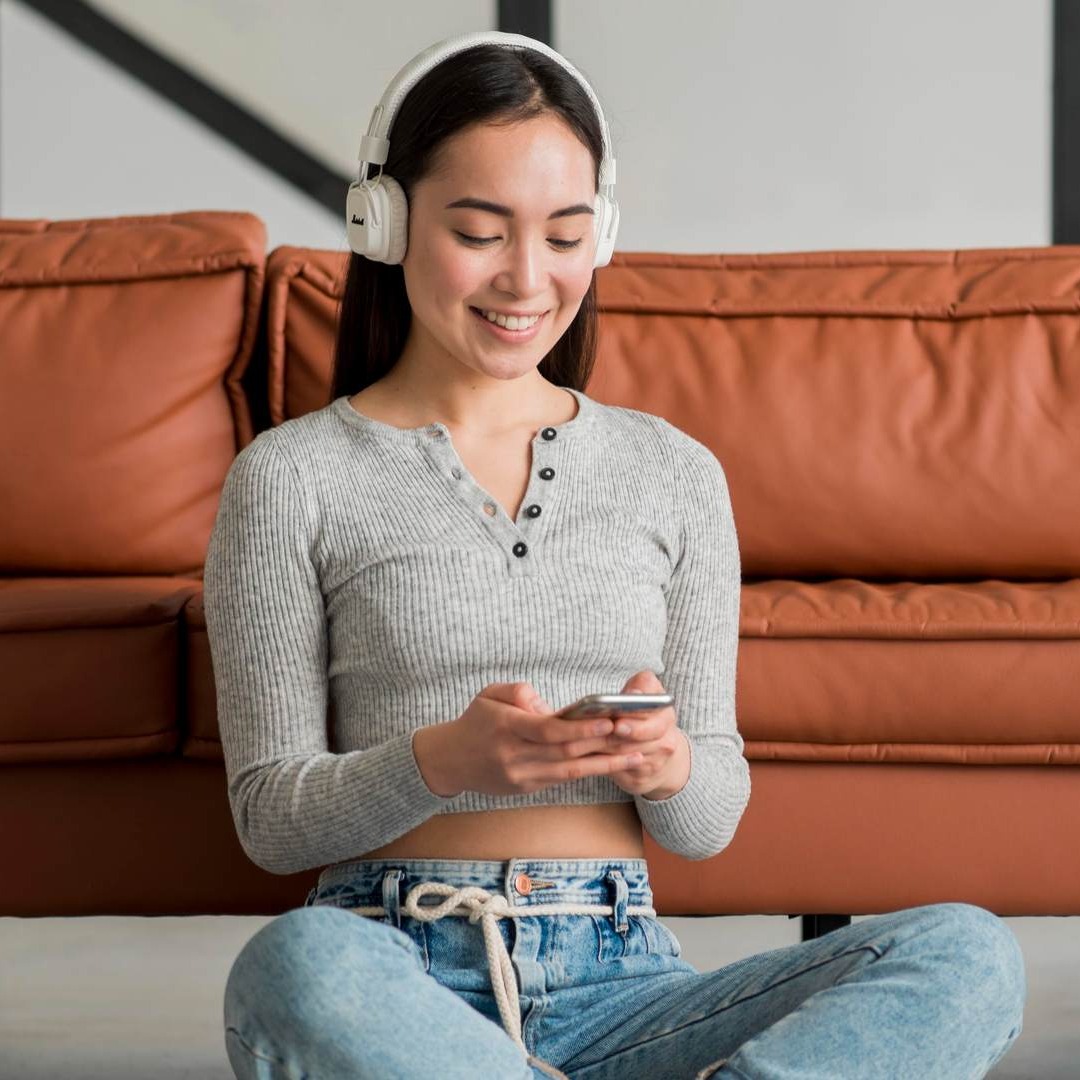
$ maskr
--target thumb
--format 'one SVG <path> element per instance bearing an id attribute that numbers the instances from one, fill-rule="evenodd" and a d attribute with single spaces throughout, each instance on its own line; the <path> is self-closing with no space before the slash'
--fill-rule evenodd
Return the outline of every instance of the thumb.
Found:
<path id="1" fill-rule="evenodd" d="M 531 688 L 525 695 L 526 701 L 526 707 L 537 713 L 550 713 L 554 711 L 551 705 L 535 690 Z"/>
<path id="2" fill-rule="evenodd" d="M 647 669 L 636 673 L 625 683 L 622 693 L 648 693 L 663 692 L 664 688 L 659 679 L 653 671 Z"/>

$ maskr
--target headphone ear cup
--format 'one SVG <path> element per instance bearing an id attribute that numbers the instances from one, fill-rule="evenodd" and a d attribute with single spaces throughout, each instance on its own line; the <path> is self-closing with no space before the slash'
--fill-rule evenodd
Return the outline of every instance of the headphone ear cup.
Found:
<path id="1" fill-rule="evenodd" d="M 374 235 L 370 227 L 372 219 L 372 209 L 369 186 L 358 180 L 354 180 L 348 189 L 346 213 L 347 235 L 350 248 L 353 252 L 371 258 L 370 254 Z"/>
<path id="2" fill-rule="evenodd" d="M 391 264 L 399 264 L 403 259 L 407 250 L 408 238 L 408 201 L 403 189 L 395 179 L 383 173 L 380 179 L 380 187 L 385 194 L 383 202 L 384 222 L 385 220 L 383 249 L 386 255 L 381 261 Z"/>
<path id="3" fill-rule="evenodd" d="M 405 255 L 408 235 L 407 228 L 408 209 L 407 199 L 401 186 L 392 177 L 382 174 L 375 183 L 354 181 L 350 186 L 347 198 L 347 232 L 350 249 L 370 260 L 392 264 L 399 263 Z"/>
<path id="4" fill-rule="evenodd" d="M 613 254 L 619 219 L 619 208 L 617 202 L 598 192 L 594 204 L 594 222 L 595 248 L 594 269 L 608 264 Z"/>

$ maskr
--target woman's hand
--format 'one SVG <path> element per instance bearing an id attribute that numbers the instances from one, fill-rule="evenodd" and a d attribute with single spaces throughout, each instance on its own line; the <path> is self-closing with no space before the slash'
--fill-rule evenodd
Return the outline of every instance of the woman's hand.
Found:
<path id="1" fill-rule="evenodd" d="M 493 795 L 528 793 L 559 783 L 591 775 L 623 775 L 615 771 L 633 768 L 638 747 L 631 743 L 613 753 L 609 739 L 615 723 L 607 717 L 572 720 L 558 716 L 527 682 L 489 684 L 475 697 L 463 714 L 453 721 L 420 729 L 412 740 L 417 762 L 430 789 L 448 797 L 467 789 Z"/>
<path id="2" fill-rule="evenodd" d="M 610 752 L 619 756 L 634 748 L 644 754 L 641 764 L 610 773 L 611 778 L 622 790 L 651 799 L 667 798 L 681 790 L 689 778 L 690 764 L 690 749 L 686 736 L 678 726 L 676 711 L 674 705 L 644 713 L 618 717 L 614 734 L 606 740 Z M 647 670 L 636 673 L 627 682 L 621 693 L 663 693 L 665 689 L 653 671 Z"/>

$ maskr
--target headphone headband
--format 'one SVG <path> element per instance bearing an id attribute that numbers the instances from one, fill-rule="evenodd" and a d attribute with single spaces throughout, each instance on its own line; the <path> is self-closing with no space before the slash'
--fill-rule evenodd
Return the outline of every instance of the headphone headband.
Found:
<path id="1" fill-rule="evenodd" d="M 524 35 L 495 31 L 467 33 L 440 41 L 419 53 L 396 73 L 373 112 L 367 133 L 362 137 L 359 150 L 358 178 L 351 183 L 346 198 L 346 227 L 350 250 L 369 259 L 393 265 L 402 262 L 408 246 L 408 199 L 399 182 L 381 170 L 389 155 L 389 133 L 401 103 L 418 80 L 448 57 L 479 44 L 493 44 L 521 51 L 528 49 L 545 55 L 571 74 L 585 91 L 594 108 L 602 134 L 603 151 L 593 209 L 594 267 L 605 266 L 612 258 L 621 213 L 614 197 L 615 163 L 606 119 L 593 89 L 577 69 L 560 54 L 542 42 Z M 370 180 L 366 177 L 369 164 L 380 166 L 377 176 Z"/>
<path id="2" fill-rule="evenodd" d="M 364 182 L 368 164 L 383 165 L 387 159 L 389 150 L 388 134 L 399 107 L 411 88 L 429 71 L 451 56 L 475 45 L 487 43 L 539 52 L 558 63 L 575 77 L 587 93 L 599 120 L 603 143 L 603 156 L 599 173 L 599 187 L 604 194 L 610 195 L 615 182 L 615 160 L 612 153 L 610 137 L 604 113 L 592 88 L 575 66 L 559 53 L 542 42 L 524 35 L 497 31 L 482 31 L 463 34 L 435 43 L 415 56 L 396 73 L 373 111 L 367 133 L 360 139 L 358 177 Z"/>

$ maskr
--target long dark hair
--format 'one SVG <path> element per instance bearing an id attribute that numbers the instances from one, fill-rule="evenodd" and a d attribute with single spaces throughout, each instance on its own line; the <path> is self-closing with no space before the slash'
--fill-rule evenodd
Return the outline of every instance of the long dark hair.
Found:
<path id="1" fill-rule="evenodd" d="M 558 115 L 592 153 L 598 186 L 603 147 L 600 123 L 585 89 L 562 65 L 533 49 L 513 50 L 494 44 L 480 44 L 449 57 L 422 77 L 405 96 L 391 126 L 389 156 L 383 169 L 399 182 L 409 199 L 414 185 L 429 173 L 436 151 L 445 140 L 467 126 L 481 121 L 508 124 L 549 113 Z M 338 314 L 330 400 L 357 393 L 386 375 L 398 360 L 406 342 L 412 318 L 401 265 L 387 265 L 350 252 Z M 595 273 L 574 320 L 538 366 L 539 373 L 554 385 L 585 389 L 595 361 L 597 342 Z M 379 166 L 368 165 L 368 178 L 374 177 Z"/>

